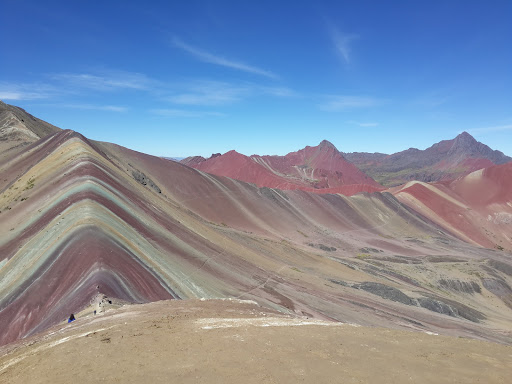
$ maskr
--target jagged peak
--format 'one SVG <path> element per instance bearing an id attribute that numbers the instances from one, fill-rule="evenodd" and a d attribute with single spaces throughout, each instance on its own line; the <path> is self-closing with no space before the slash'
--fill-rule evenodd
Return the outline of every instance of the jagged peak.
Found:
<path id="1" fill-rule="evenodd" d="M 478 153 L 490 151 L 492 150 L 484 144 L 479 142 L 472 136 L 468 132 L 463 132 L 457 136 L 453 141 L 449 152 L 460 152 L 468 154 L 473 153 Z"/>
<path id="2" fill-rule="evenodd" d="M 463 131 L 463 132 L 456 136 L 455 140 L 473 141 L 476 142 L 477 140 L 470 134 L 466 131 Z"/>
<path id="3" fill-rule="evenodd" d="M 327 140 L 322 140 L 318 146 L 320 148 L 324 148 L 333 149 L 337 151 L 338 151 L 336 147 L 330 142 Z"/>

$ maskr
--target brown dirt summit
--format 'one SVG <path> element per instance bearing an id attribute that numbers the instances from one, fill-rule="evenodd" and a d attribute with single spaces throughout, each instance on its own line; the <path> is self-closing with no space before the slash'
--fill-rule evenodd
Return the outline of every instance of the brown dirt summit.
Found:
<path id="1" fill-rule="evenodd" d="M 80 382 L 167 383 L 173 381 L 184 383 L 290 383 L 294 382 L 321 383 L 343 382 L 350 383 L 477 383 L 507 383 L 512 373 L 512 347 L 472 340 L 415 332 L 397 331 L 295 317 L 264 309 L 253 302 L 236 300 L 189 300 L 185 301 L 164 301 L 141 305 L 126 306 L 97 316 L 78 317 L 72 324 L 61 324 L 44 333 L 0 349 L 0 383 L 57 383 Z"/>

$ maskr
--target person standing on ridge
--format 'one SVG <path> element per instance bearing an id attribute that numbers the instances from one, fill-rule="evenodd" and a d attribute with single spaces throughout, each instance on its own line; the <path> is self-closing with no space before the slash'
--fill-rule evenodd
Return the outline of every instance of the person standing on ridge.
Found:
<path id="1" fill-rule="evenodd" d="M 76 320 L 75 319 L 75 318 L 73 313 L 72 313 L 69 318 L 68 321 L 68 323 L 70 323 Z"/>

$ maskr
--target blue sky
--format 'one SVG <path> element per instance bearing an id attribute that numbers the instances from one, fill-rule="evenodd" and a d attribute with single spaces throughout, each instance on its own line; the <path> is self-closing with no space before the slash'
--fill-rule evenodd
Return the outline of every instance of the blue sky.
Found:
<path id="1" fill-rule="evenodd" d="M 146 153 L 168 156 L 208 155 L 233 149 L 245 154 L 284 154 L 327 139 L 344 152 L 362 151 L 392 153 L 412 147 L 423 149 L 443 139 L 450 139 L 465 130 L 489 146 L 512 156 L 512 4 L 508 1 L 237 1 L 166 1 L 158 2 L 102 1 L 72 2 L 2 0 L 0 19 L 1 48 L 0 59 L 0 98 L 62 128 L 73 129 L 93 139 L 112 142 Z"/>

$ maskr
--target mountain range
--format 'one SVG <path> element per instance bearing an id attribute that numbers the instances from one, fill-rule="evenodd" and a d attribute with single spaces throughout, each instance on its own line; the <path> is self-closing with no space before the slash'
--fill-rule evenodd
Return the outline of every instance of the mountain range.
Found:
<path id="1" fill-rule="evenodd" d="M 214 154 L 208 159 L 196 156 L 183 159 L 181 163 L 205 172 L 253 183 L 260 187 L 266 187 L 287 190 L 299 189 L 312 192 L 325 193 L 339 193 L 350 195 L 364 191 L 371 192 L 382 190 L 382 186 L 366 175 L 351 163 L 346 160 L 333 144 L 325 140 L 315 147 L 307 147 L 299 151 L 290 153 L 285 156 L 261 156 L 255 155 L 248 157 L 233 150 L 223 154 Z"/>
<path id="2" fill-rule="evenodd" d="M 512 344 L 512 259 L 512 163 L 491 165 L 502 158 L 488 159 L 487 167 L 460 176 L 429 183 L 416 179 L 387 190 L 348 161 L 332 144 L 326 142 L 283 156 L 243 156 L 233 151 L 210 159 L 190 158 L 181 163 L 127 149 L 116 144 L 93 141 L 74 131 L 62 130 L 36 118 L 21 109 L 1 103 L 0 108 L 0 133 L 2 150 L 0 154 L 0 330 L 0 345 L 15 343 L 61 324 L 73 312 L 80 318 L 93 318 L 91 307 L 105 301 L 121 305 L 196 298 L 209 299 L 254 300 L 267 311 L 277 311 L 288 316 L 463 337 Z M 465 133 L 451 142 L 436 146 L 438 153 L 473 150 L 474 144 Z M 476 157 L 487 150 L 481 146 Z"/>
<path id="3" fill-rule="evenodd" d="M 319 193 L 339 193 L 350 195 L 364 191 L 373 192 L 413 180 L 429 182 L 454 179 L 480 169 L 509 162 L 512 158 L 477 141 L 468 132 L 463 132 L 453 139 L 439 142 L 424 150 L 412 148 L 390 155 L 379 153 L 366 153 L 362 152 L 342 153 L 331 143 L 325 140 L 315 147 L 310 147 L 282 156 L 245 156 L 233 150 L 223 154 L 214 154 L 208 159 L 199 156 L 189 157 L 180 161 L 184 164 L 209 173 L 254 183 L 258 186 L 288 190 L 299 189 Z"/>
<path id="4" fill-rule="evenodd" d="M 476 141 L 468 132 L 463 132 L 453 139 L 439 142 L 424 150 L 413 148 L 390 155 L 378 153 L 344 153 L 345 158 L 383 185 L 394 186 L 413 180 L 429 182 L 445 180 L 451 180 L 476 170 L 488 167 L 492 165 L 499 165 L 512 161 L 512 159 L 501 152 L 490 148 L 486 145 Z"/>

